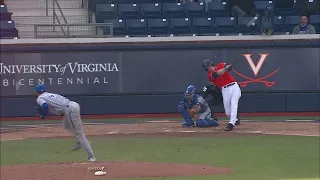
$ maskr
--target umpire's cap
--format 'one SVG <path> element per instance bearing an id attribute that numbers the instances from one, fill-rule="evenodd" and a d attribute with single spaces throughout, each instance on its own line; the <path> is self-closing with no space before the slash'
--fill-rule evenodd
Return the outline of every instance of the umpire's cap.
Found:
<path id="1" fill-rule="evenodd" d="M 211 66 L 213 66 L 213 64 L 212 60 L 208 59 L 204 60 L 204 61 L 202 65 L 203 68 L 207 71 L 209 70 L 207 69 Z"/>
<path id="2" fill-rule="evenodd" d="M 35 87 L 35 91 L 39 94 L 40 94 L 46 91 L 45 88 L 44 84 L 39 84 Z"/>

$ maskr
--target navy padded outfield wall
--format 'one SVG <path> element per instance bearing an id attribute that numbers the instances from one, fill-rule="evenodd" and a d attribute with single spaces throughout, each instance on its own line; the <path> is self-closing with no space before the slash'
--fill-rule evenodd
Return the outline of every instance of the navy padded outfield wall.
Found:
<path id="1" fill-rule="evenodd" d="M 320 58 L 319 41 L 313 41 L 310 46 L 310 40 L 297 42 L 292 41 L 284 41 L 285 45 L 277 47 L 275 41 L 268 47 L 266 42 L 239 43 L 199 43 L 193 44 L 175 43 L 147 45 L 147 43 L 138 45 L 146 47 L 144 48 L 133 45 L 105 44 L 99 44 L 71 45 L 66 48 L 64 44 L 40 46 L 1 46 L 0 72 L 1 76 L 1 117 L 18 116 L 34 116 L 33 108 L 35 101 L 34 86 L 39 82 L 44 82 L 49 91 L 67 96 L 80 103 L 82 114 L 148 113 L 170 113 L 177 112 L 176 106 L 183 96 L 183 92 L 188 85 L 192 84 L 196 86 L 199 93 L 207 82 L 207 75 L 201 66 L 204 59 L 213 58 L 215 62 L 219 61 L 233 63 L 235 68 L 232 73 L 236 78 L 241 86 L 243 93 L 240 102 L 240 112 L 282 112 L 305 111 L 320 111 L 319 76 Z M 216 107 L 217 112 L 223 112 L 223 107 Z"/>

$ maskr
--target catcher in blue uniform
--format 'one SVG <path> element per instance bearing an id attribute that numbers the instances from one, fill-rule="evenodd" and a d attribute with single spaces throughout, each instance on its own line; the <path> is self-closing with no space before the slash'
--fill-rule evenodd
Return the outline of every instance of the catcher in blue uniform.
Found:
<path id="1" fill-rule="evenodd" d="M 188 86 L 185 92 L 185 95 L 183 99 L 179 104 L 178 106 L 178 110 L 181 114 L 184 119 L 183 127 L 195 127 L 194 120 L 193 122 L 192 118 L 196 119 L 196 126 L 199 127 L 206 127 L 219 126 L 219 123 L 211 117 L 211 111 L 205 99 L 201 96 L 197 94 L 196 93 L 196 89 L 193 85 L 189 85 L 191 86 Z"/>

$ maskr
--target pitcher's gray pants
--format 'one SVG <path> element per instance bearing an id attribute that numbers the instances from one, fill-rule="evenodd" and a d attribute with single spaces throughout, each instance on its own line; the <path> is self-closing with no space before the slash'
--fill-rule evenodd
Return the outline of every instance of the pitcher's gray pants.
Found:
<path id="1" fill-rule="evenodd" d="M 80 114 L 80 107 L 78 103 L 71 101 L 65 111 L 64 120 L 64 128 L 70 131 L 73 135 L 80 143 L 80 147 L 84 149 L 88 154 L 88 157 L 94 156 L 94 154 L 90 144 L 89 143 L 85 135 L 83 130 L 81 117 Z"/>

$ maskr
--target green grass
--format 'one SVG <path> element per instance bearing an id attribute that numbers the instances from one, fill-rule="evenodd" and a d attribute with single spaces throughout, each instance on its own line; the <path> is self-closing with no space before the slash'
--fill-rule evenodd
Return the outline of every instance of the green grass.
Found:
<path id="1" fill-rule="evenodd" d="M 249 137 L 220 138 L 222 137 L 200 138 L 117 138 L 95 137 L 89 138 L 93 148 L 99 161 L 119 160 L 134 161 L 166 162 L 173 163 L 203 164 L 215 166 L 232 168 L 234 172 L 226 175 L 193 177 L 145 178 L 142 180 L 176 180 L 180 179 L 187 180 L 290 180 L 314 180 L 319 178 L 319 137 L 276 136 L 253 136 Z M 71 149 L 74 143 L 74 139 L 34 139 L 32 140 L 10 141 L 1 142 L 1 165 L 9 165 L 29 163 L 58 162 L 80 162 L 86 160 L 86 155 L 84 151 L 71 152 Z"/>
<path id="2" fill-rule="evenodd" d="M 111 118 L 109 119 L 83 119 L 83 122 L 88 123 L 115 123 L 124 122 L 122 123 L 129 122 L 135 122 L 156 121 L 166 120 L 173 121 L 180 121 L 183 119 L 179 118 Z M 263 121 L 268 120 L 272 121 L 279 120 L 320 120 L 318 116 L 272 116 L 270 117 L 241 117 L 241 119 L 246 120 L 252 120 Z M 44 120 L 18 121 L 9 121 L 3 120 L 2 122 L 1 120 L 1 125 L 13 125 L 17 124 L 22 125 L 43 124 L 56 124 L 61 123 L 61 120 L 47 120 L 49 121 Z M 228 118 L 222 117 L 218 119 L 221 120 L 228 120 L 226 119 Z"/>

